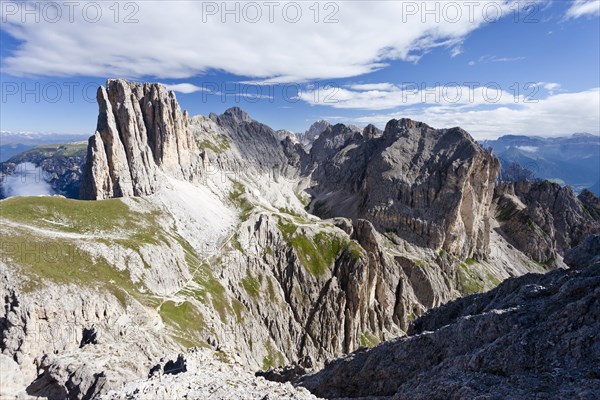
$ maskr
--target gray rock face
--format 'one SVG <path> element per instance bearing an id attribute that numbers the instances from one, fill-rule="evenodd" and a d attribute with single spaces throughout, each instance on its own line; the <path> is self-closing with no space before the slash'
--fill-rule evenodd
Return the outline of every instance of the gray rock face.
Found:
<path id="1" fill-rule="evenodd" d="M 392 231 L 416 244 L 436 249 L 443 249 L 460 258 L 486 256 L 489 244 L 489 206 L 492 200 L 493 184 L 499 169 L 499 162 L 484 150 L 464 131 L 459 128 L 436 130 L 422 123 L 404 119 L 390 121 L 382 135 L 375 127 L 368 127 L 361 133 L 341 125 L 337 125 L 323 133 L 314 143 L 310 154 L 314 196 L 313 211 L 322 216 L 342 216 L 368 219 L 381 231 Z"/>
<path id="2" fill-rule="evenodd" d="M 600 264 L 600 235 L 592 235 L 580 244 L 566 253 L 564 260 L 571 268 L 582 269 L 593 265 Z"/>
<path id="3" fill-rule="evenodd" d="M 363 397 L 382 399 L 415 399 L 532 398 L 562 399 L 569 398 L 594 399 L 600 391 L 600 378 L 597 361 L 600 354 L 600 339 L 596 333 L 600 328 L 600 264 L 596 264 L 580 270 L 557 270 L 544 275 L 528 275 L 506 281 L 497 288 L 487 293 L 463 298 L 433 310 L 415 322 L 407 337 L 390 341 L 370 350 L 360 350 L 348 356 L 329 363 L 324 370 L 302 378 L 299 383 L 315 394 L 327 398 Z"/>
<path id="4" fill-rule="evenodd" d="M 268 126 L 252 119 L 248 114 L 238 107 L 234 107 L 227 110 L 221 115 L 211 114 L 210 118 L 214 123 L 219 131 L 226 136 L 236 149 L 225 149 L 217 158 L 218 165 L 225 170 L 240 174 L 247 174 L 254 177 L 262 173 L 270 173 L 276 175 L 282 173 L 288 162 L 276 133 Z"/>
<path id="5" fill-rule="evenodd" d="M 308 130 L 303 133 L 299 138 L 300 143 L 306 146 L 311 146 L 314 141 L 325 131 L 332 125 L 329 122 L 324 120 L 318 120 L 311 125 Z"/>
<path id="6" fill-rule="evenodd" d="M 578 199 L 570 188 L 546 181 L 540 181 L 534 182 L 521 180 L 513 183 L 501 183 L 495 190 L 495 211 L 496 217 L 500 222 L 500 232 L 515 246 L 530 256 L 535 260 L 551 267 L 559 257 L 564 255 L 567 251 L 578 244 L 590 234 L 600 232 L 600 215 L 597 198 L 590 192 L 585 190 Z"/>
<path id="7" fill-rule="evenodd" d="M 188 129 L 189 119 L 186 112 L 182 113 L 173 92 L 168 92 L 163 85 L 155 84 L 140 84 L 119 80 L 109 80 L 106 87 L 99 88 L 97 96 L 99 107 L 99 115 L 96 133 L 89 139 L 88 154 L 80 195 L 81 199 L 102 199 L 116 197 L 150 195 L 160 187 L 159 170 L 175 177 L 191 180 L 200 173 L 199 169 L 200 165 L 196 144 Z"/>

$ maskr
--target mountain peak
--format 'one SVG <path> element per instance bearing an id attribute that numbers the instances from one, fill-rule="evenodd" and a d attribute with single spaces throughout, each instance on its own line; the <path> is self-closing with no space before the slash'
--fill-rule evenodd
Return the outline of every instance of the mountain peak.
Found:
<path id="1" fill-rule="evenodd" d="M 235 106 L 226 110 L 222 115 L 231 117 L 240 122 L 251 122 L 252 120 L 248 113 L 247 113 L 242 109 L 239 107 Z"/>

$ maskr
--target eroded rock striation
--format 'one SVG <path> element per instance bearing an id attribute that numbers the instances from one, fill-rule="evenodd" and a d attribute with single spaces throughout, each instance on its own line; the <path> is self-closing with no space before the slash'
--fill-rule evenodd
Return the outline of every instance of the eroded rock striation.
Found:
<path id="1" fill-rule="evenodd" d="M 122 80 L 108 80 L 106 88 L 100 87 L 97 94 L 99 114 L 96 132 L 89 140 L 87 162 L 80 194 L 81 199 L 101 199 L 117 197 L 150 195 L 160 187 L 160 173 L 164 172 L 174 177 L 188 180 L 192 180 L 200 173 L 199 169 L 201 165 L 195 142 L 188 129 L 189 119 L 186 112 L 182 113 L 174 94 L 159 84 L 142 84 L 129 82 Z"/>

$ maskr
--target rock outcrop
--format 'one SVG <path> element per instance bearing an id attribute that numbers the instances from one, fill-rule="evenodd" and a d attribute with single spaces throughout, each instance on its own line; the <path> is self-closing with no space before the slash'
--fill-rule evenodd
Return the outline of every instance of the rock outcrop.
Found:
<path id="1" fill-rule="evenodd" d="M 81 199 L 101 199 L 117 197 L 152 195 L 160 186 L 160 173 L 163 172 L 171 176 L 191 181 L 199 175 L 201 164 L 195 141 L 188 128 L 189 120 L 186 112 L 182 113 L 173 92 L 168 92 L 162 84 L 141 84 L 118 80 L 108 80 L 106 88 L 100 86 L 97 96 L 99 107 L 99 114 L 96 132 L 89 140 L 88 155 L 80 195 Z"/>
<path id="2" fill-rule="evenodd" d="M 600 340 L 596 333 L 600 328 L 600 264 L 597 260 L 587 267 L 553 271 L 545 275 L 532 274 L 508 280 L 488 293 L 463 298 L 433 310 L 414 323 L 407 337 L 390 341 L 370 350 L 362 350 L 329 363 L 324 370 L 300 379 L 299 384 L 319 396 L 327 398 L 412 399 L 519 398 L 534 398 L 560 399 L 569 398 L 594 399 L 600 391 L 600 375 L 597 368 Z"/>

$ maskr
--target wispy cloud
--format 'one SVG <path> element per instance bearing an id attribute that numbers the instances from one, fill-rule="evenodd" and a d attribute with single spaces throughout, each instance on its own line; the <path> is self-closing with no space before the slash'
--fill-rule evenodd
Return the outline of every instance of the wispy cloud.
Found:
<path id="1" fill-rule="evenodd" d="M 478 58 L 477 61 L 471 60 L 469 63 L 471 66 L 476 64 L 477 63 L 487 64 L 488 63 L 507 62 L 511 62 L 523 60 L 526 58 L 524 57 L 500 57 L 493 55 L 485 55 Z"/>
<path id="2" fill-rule="evenodd" d="M 367 84 L 354 84 L 346 86 L 350 89 L 360 91 L 379 90 L 393 90 L 395 87 L 395 85 L 391 83 L 371 83 Z"/>
<path id="3" fill-rule="evenodd" d="M 559 83 L 549 82 L 538 82 L 536 85 L 548 91 L 551 95 L 555 92 L 559 90 L 560 90 L 561 86 Z"/>
<path id="4" fill-rule="evenodd" d="M 574 19 L 579 18 L 583 16 L 596 16 L 600 15 L 600 0 L 575 0 L 567 11 L 566 16 L 567 19 Z"/>
<path id="5" fill-rule="evenodd" d="M 31 163 L 27 162 L 16 165 L 13 175 L 5 176 L 0 182 L 2 187 L 2 191 L 5 197 L 25 196 L 52 195 L 56 193 L 45 179 L 45 174 L 40 167 L 37 167 Z"/>
<path id="6" fill-rule="evenodd" d="M 517 149 L 527 152 L 532 153 L 534 153 L 538 151 L 538 147 L 534 146 L 516 146 Z"/>

